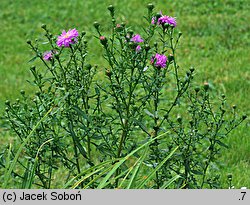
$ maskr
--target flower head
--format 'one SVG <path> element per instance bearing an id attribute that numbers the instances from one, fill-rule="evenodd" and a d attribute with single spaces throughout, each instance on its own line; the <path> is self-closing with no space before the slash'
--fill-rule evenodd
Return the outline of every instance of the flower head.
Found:
<path id="1" fill-rule="evenodd" d="M 156 22 L 156 17 L 154 16 L 151 21 L 151 24 L 155 24 Z"/>
<path id="2" fill-rule="evenodd" d="M 165 68 L 166 66 L 167 58 L 166 56 L 162 54 L 163 55 L 156 53 L 151 59 L 151 65 L 152 63 L 155 67 L 160 68 Z"/>
<path id="3" fill-rule="evenodd" d="M 48 61 L 52 60 L 53 54 L 53 52 L 51 51 L 46 51 L 45 53 L 44 51 L 43 58 L 44 60 Z"/>
<path id="4" fill-rule="evenodd" d="M 164 15 L 163 15 L 161 11 L 156 18 L 156 16 L 154 16 L 151 21 L 152 24 L 156 24 L 164 26 L 164 24 L 168 24 L 174 27 L 176 27 L 177 23 L 175 18 L 170 16 Z"/>
<path id="5" fill-rule="evenodd" d="M 79 35 L 78 31 L 74 28 L 75 29 L 69 29 L 66 33 L 65 29 L 59 37 L 58 35 L 57 44 L 60 48 L 61 47 L 63 46 L 68 47 L 72 44 L 75 44 L 77 42 L 77 38 Z"/>
<path id="6" fill-rule="evenodd" d="M 106 37 L 104 36 L 100 36 L 99 39 L 102 45 L 106 46 L 108 41 Z"/>
<path id="7" fill-rule="evenodd" d="M 139 44 L 136 48 L 136 51 L 137 53 L 141 51 L 141 46 Z"/>
<path id="8" fill-rule="evenodd" d="M 174 27 L 176 27 L 177 23 L 175 18 L 173 17 L 167 16 L 163 16 L 158 19 L 158 24 L 161 25 L 168 24 Z"/>
<path id="9" fill-rule="evenodd" d="M 144 41 L 139 34 L 135 34 L 137 35 L 133 35 L 133 38 L 132 36 L 131 41 L 135 43 L 139 43 L 144 42 Z"/>

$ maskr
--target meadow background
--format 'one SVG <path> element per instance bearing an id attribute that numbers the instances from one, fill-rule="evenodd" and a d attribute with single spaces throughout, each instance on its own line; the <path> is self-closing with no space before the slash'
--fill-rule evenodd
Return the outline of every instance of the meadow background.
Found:
<path id="1" fill-rule="evenodd" d="M 146 5 L 151 2 L 155 4 L 155 11 L 161 11 L 165 14 L 177 17 L 178 24 L 177 29 L 183 33 L 179 50 L 177 51 L 179 64 L 184 70 L 192 66 L 197 70 L 195 80 L 197 84 L 207 81 L 212 85 L 212 92 L 220 94 L 225 93 L 229 105 L 237 104 L 237 109 L 249 116 L 250 100 L 250 21 L 250 0 L 180 0 L 176 1 L 166 0 L 162 1 L 124 0 L 115 1 L 107 0 L 55 0 L 51 1 L 37 0 L 1 0 L 0 9 L 0 46 L 1 50 L 0 55 L 0 116 L 4 116 L 4 103 L 6 99 L 14 100 L 19 97 L 21 88 L 31 94 L 34 88 L 25 80 L 31 80 L 31 75 L 29 69 L 32 64 L 27 62 L 34 56 L 26 43 L 26 39 L 39 39 L 44 34 L 40 26 L 44 23 L 55 35 L 59 35 L 63 29 L 77 28 L 79 31 L 86 30 L 90 43 L 90 61 L 99 64 L 103 64 L 101 47 L 96 39 L 90 36 L 95 33 L 92 23 L 97 20 L 103 25 L 103 30 L 108 32 L 109 14 L 105 7 L 112 3 L 116 8 L 118 19 L 125 22 L 138 32 L 142 32 L 143 16 L 147 12 Z M 233 131 L 227 141 L 230 149 L 224 149 L 218 165 L 221 169 L 221 176 L 225 188 L 227 188 L 226 178 L 228 173 L 233 173 L 233 185 L 237 188 L 244 186 L 250 187 L 250 123 L 248 119 L 237 129 Z M 0 122 L 0 151 L 11 142 L 15 144 L 17 138 L 7 131 L 5 123 Z"/>

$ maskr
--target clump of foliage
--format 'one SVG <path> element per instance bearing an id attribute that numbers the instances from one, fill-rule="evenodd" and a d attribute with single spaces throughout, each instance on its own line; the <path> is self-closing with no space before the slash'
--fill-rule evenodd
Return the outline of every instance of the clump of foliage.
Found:
<path id="1" fill-rule="evenodd" d="M 11 128 L 19 138 L 21 145 L 14 155 L 10 146 L 1 157 L 5 168 L 4 181 L 4 186 L 8 188 L 8 182 L 13 179 L 20 184 L 20 188 L 54 188 L 59 181 L 63 181 L 66 188 L 220 188 L 219 177 L 213 174 L 213 166 L 216 161 L 222 147 L 227 147 L 224 140 L 232 130 L 236 128 L 247 116 L 238 117 L 236 106 L 228 109 L 225 96 L 221 96 L 219 102 L 213 103 L 209 86 L 206 82 L 201 86 L 196 86 L 193 81 L 195 69 L 191 68 L 186 71 L 179 66 L 176 53 L 182 33 L 177 31 L 177 23 L 175 18 L 154 12 L 154 6 L 149 4 L 146 19 L 148 25 L 143 34 L 139 34 L 129 28 L 125 23 L 117 22 L 113 5 L 108 7 L 111 17 L 111 33 L 107 35 L 103 34 L 101 25 L 95 21 L 96 36 L 99 40 L 104 52 L 103 56 L 109 66 L 92 65 L 88 63 L 88 44 L 85 31 L 80 33 L 75 29 L 65 31 L 59 36 L 54 36 L 47 27 L 43 24 L 46 40 L 49 50 L 45 51 L 43 45 L 38 42 L 27 42 L 35 54 L 35 59 L 40 59 L 43 64 L 43 68 L 32 66 L 30 70 L 34 78 L 31 83 L 37 88 L 35 95 L 29 97 L 21 90 L 21 99 L 11 103 L 6 100 L 6 116 Z M 100 71 L 106 78 L 100 77 Z M 19 171 L 14 168 L 19 164 Z"/>

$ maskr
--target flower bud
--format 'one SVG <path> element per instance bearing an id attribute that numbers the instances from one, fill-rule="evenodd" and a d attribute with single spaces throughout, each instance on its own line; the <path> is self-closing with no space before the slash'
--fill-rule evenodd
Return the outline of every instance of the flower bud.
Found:
<path id="1" fill-rule="evenodd" d="M 180 38 L 182 36 L 182 32 L 180 32 L 178 34 Z"/>
<path id="2" fill-rule="evenodd" d="M 112 17 L 114 16 L 114 6 L 113 5 L 109 5 L 108 7 L 108 11 L 109 10 Z"/>
<path id="3" fill-rule="evenodd" d="M 45 30 L 46 30 L 46 24 L 42 24 L 41 28 Z"/>
<path id="4" fill-rule="evenodd" d="M 247 115 L 245 114 L 243 115 L 242 116 L 242 120 L 245 120 L 247 117 Z"/>
<path id="5" fill-rule="evenodd" d="M 21 95 L 25 95 L 25 91 L 23 90 L 20 91 Z"/>
<path id="6" fill-rule="evenodd" d="M 209 87 L 209 83 L 207 82 L 205 82 L 204 85 L 204 90 L 207 91 L 208 91 Z"/>
<path id="7" fill-rule="evenodd" d="M 146 44 L 145 46 L 145 50 L 148 51 L 150 50 L 150 48 L 149 44 Z"/>
<path id="8" fill-rule="evenodd" d="M 5 105 L 9 106 L 10 105 L 10 101 L 8 100 L 6 100 L 5 103 Z"/>
<path id="9" fill-rule="evenodd" d="M 122 24 L 117 24 L 115 29 L 117 32 L 121 32 L 123 30 L 123 26 L 120 25 Z"/>
<path id="10" fill-rule="evenodd" d="M 108 69 L 106 69 L 105 74 L 106 76 L 110 77 L 112 74 L 110 70 Z"/>
<path id="11" fill-rule="evenodd" d="M 174 56 L 171 54 L 169 54 L 168 57 L 168 61 L 171 62 L 174 60 Z"/>
<path id="12" fill-rule="evenodd" d="M 192 67 L 189 69 L 191 73 L 193 73 L 195 69 Z"/>
<path id="13" fill-rule="evenodd" d="M 233 105 L 232 108 L 235 109 L 238 107 L 235 105 Z"/>
<path id="14" fill-rule="evenodd" d="M 96 29 L 98 30 L 100 26 L 100 25 L 96 20 L 93 24 Z"/>
<path id="15" fill-rule="evenodd" d="M 83 31 L 81 33 L 82 36 L 86 35 L 86 33 L 87 32 Z"/>
<path id="16" fill-rule="evenodd" d="M 35 65 L 31 66 L 30 70 L 33 71 L 35 71 L 36 67 L 34 66 Z"/>
<path id="17" fill-rule="evenodd" d="M 126 25 L 123 21 L 121 24 L 122 27 L 125 27 Z"/>
<path id="18" fill-rule="evenodd" d="M 177 122 L 181 123 L 182 122 L 182 118 L 179 114 L 177 117 Z"/>
<path id="19" fill-rule="evenodd" d="M 31 45 L 31 40 L 28 39 L 26 42 L 27 42 L 27 44 Z"/>
<path id="20" fill-rule="evenodd" d="M 200 89 L 201 88 L 197 87 L 194 89 L 197 94 L 200 90 Z"/>
<path id="21" fill-rule="evenodd" d="M 232 174 L 230 172 L 227 176 L 228 180 L 231 181 L 232 181 Z"/>
<path id="22" fill-rule="evenodd" d="M 89 70 L 93 67 L 89 64 L 88 64 L 84 66 L 86 67 L 85 68 Z"/>
<path id="23" fill-rule="evenodd" d="M 150 2 L 147 6 L 148 10 L 151 11 L 154 9 L 154 5 L 151 3 Z"/>
<path id="24" fill-rule="evenodd" d="M 157 12 L 156 17 L 157 21 L 161 16 L 162 18 L 162 14 L 158 13 Z"/>
<path id="25" fill-rule="evenodd" d="M 222 94 L 221 96 L 224 100 L 226 96 L 225 95 L 225 94 Z"/>
<path id="26" fill-rule="evenodd" d="M 59 60 L 59 54 L 58 53 L 53 56 L 58 60 Z"/>
<path id="27" fill-rule="evenodd" d="M 106 37 L 104 36 L 100 36 L 99 38 L 102 45 L 106 46 L 108 41 Z"/>

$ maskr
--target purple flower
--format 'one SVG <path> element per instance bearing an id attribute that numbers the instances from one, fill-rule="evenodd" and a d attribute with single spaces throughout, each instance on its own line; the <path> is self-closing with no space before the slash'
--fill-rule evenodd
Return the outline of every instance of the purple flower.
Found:
<path id="1" fill-rule="evenodd" d="M 165 68 L 166 66 L 167 58 L 166 56 L 162 54 L 163 55 L 156 53 L 155 56 L 154 55 L 151 59 L 151 65 L 152 63 L 155 67 L 160 68 Z"/>
<path id="2" fill-rule="evenodd" d="M 57 44 L 59 47 L 63 47 L 61 46 L 69 47 L 70 45 L 71 44 L 75 44 L 77 42 L 77 38 L 79 35 L 78 31 L 74 28 L 75 29 L 69 29 L 68 32 L 65 31 L 65 29 L 59 37 L 58 35 Z"/>
<path id="3" fill-rule="evenodd" d="M 141 46 L 139 44 L 136 48 L 136 52 L 140 52 L 141 48 Z"/>
<path id="4" fill-rule="evenodd" d="M 51 60 L 53 56 L 53 52 L 51 51 L 46 51 L 45 53 L 44 51 L 43 58 L 44 60 L 49 61 Z"/>
<path id="5" fill-rule="evenodd" d="M 163 16 L 158 19 L 158 24 L 161 25 L 168 24 L 174 26 L 172 27 L 176 27 L 177 23 L 175 18 L 173 17 L 167 16 Z"/>
<path id="6" fill-rule="evenodd" d="M 156 17 L 153 17 L 151 21 L 151 24 L 155 24 L 156 22 Z"/>
<path id="7" fill-rule="evenodd" d="M 133 35 L 133 38 L 132 36 L 131 41 L 135 43 L 139 43 L 144 41 L 139 34 L 135 34 L 137 35 Z"/>

